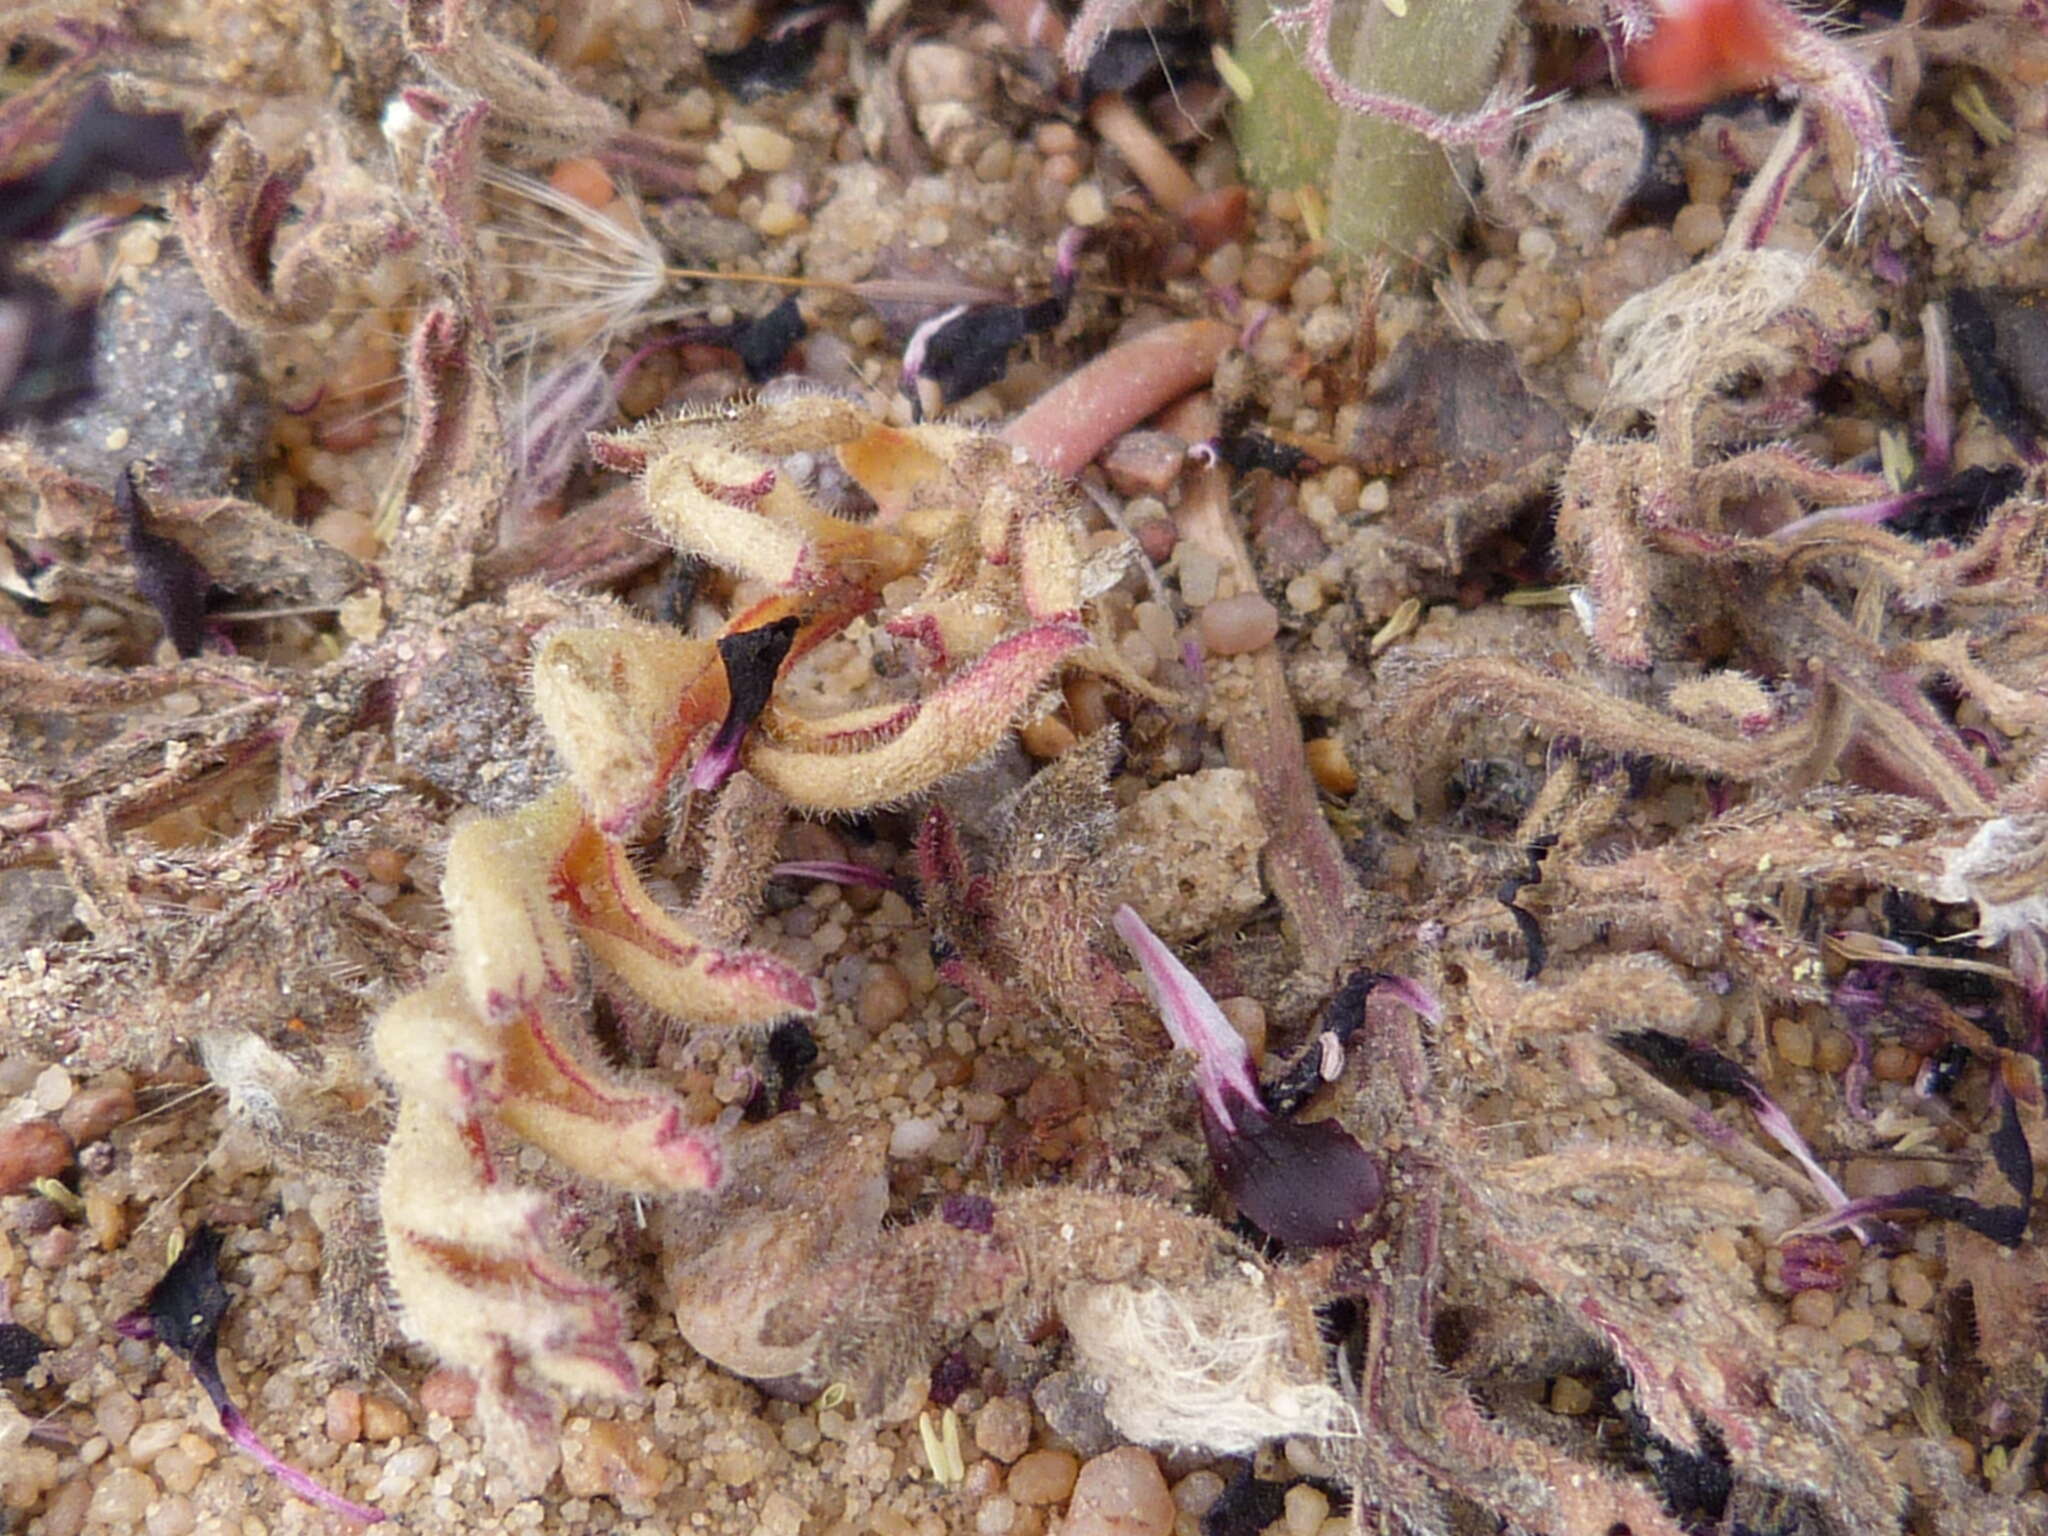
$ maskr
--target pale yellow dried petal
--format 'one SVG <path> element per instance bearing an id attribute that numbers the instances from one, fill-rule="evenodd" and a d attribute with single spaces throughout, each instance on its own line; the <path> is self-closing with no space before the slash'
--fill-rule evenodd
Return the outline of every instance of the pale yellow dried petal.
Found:
<path id="1" fill-rule="evenodd" d="M 483 1175 L 457 1125 L 422 1103 L 402 1101 L 380 1188 L 387 1270 L 405 1334 L 488 1381 L 500 1374 L 508 1352 L 562 1389 L 628 1396 L 639 1388 L 638 1373 L 625 1351 L 622 1312 L 611 1292 L 578 1276 L 554 1257 L 539 1236 L 547 1204 L 542 1196 Z"/>
<path id="2" fill-rule="evenodd" d="M 575 957 L 566 926 L 554 908 L 551 885 L 556 867 L 582 820 L 574 789 L 564 783 L 512 816 L 470 819 L 457 826 L 450 839 L 441 894 L 450 919 L 453 968 L 472 1007 L 489 1020 L 501 1020 L 548 994 L 567 992 L 575 983 Z"/>
<path id="3" fill-rule="evenodd" d="M 756 737 L 747 754 L 748 769 L 801 809 L 825 812 L 852 811 L 912 798 L 993 752 L 1064 659 L 1090 642 L 1089 633 L 1076 624 L 1048 624 L 1020 633 L 996 646 L 925 701 L 912 721 L 882 744 L 866 751 L 829 754 L 789 750 Z"/>
<path id="4" fill-rule="evenodd" d="M 715 1140 L 686 1122 L 682 1101 L 664 1091 L 636 1085 L 575 1056 L 545 1013 L 534 1009 L 511 1022 L 505 1033 L 505 1095 L 496 1116 L 508 1128 L 575 1172 L 627 1191 L 652 1195 L 708 1189 L 718 1183 L 724 1163 Z"/>
<path id="5" fill-rule="evenodd" d="M 721 664 L 715 644 L 647 623 L 629 622 L 616 627 L 556 629 L 543 638 L 534 661 L 533 688 L 536 709 L 593 819 L 610 831 L 630 831 L 656 801 L 687 742 L 679 739 L 705 723 L 681 719 L 683 696 Z M 725 695 L 721 671 L 717 689 L 721 711 Z"/>
<path id="6" fill-rule="evenodd" d="M 809 979 L 781 959 L 758 950 L 723 947 L 707 942 L 652 898 L 620 845 L 591 837 L 578 847 L 574 861 L 574 919 L 582 942 L 644 1001 L 680 1019 L 725 1028 L 766 1028 L 787 1017 L 815 1012 L 818 998 Z"/>

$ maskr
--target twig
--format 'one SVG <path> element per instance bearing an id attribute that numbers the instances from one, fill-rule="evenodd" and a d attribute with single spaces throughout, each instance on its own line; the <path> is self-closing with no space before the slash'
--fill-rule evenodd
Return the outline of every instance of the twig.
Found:
<path id="1" fill-rule="evenodd" d="M 1332 983 L 1357 954 L 1364 895 L 1322 813 L 1318 791 L 1307 766 L 1298 712 L 1289 692 L 1277 647 L 1270 643 L 1245 657 L 1249 686 L 1219 703 L 1224 712 L 1222 735 L 1228 763 L 1250 774 L 1254 799 L 1269 836 L 1264 855 L 1267 879 L 1290 919 L 1305 974 Z M 1228 479 L 1220 464 L 1193 470 L 1177 515 L 1181 537 L 1204 549 L 1235 575 L 1241 590 L 1256 591 L 1258 584 L 1250 553 L 1230 513 Z M 1190 442 L 1214 438 L 1220 428 L 1213 402 L 1200 397 L 1170 414 L 1167 427 Z"/>

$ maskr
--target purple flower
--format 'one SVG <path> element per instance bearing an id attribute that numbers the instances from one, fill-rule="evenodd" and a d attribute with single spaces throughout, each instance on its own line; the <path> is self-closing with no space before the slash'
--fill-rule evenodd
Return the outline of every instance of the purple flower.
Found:
<path id="1" fill-rule="evenodd" d="M 304 1472 L 282 1461 L 257 1435 L 228 1394 L 217 1360 L 219 1328 L 230 1298 L 217 1267 L 222 1240 L 219 1230 L 202 1225 L 190 1237 L 178 1258 L 151 1291 L 143 1307 L 116 1320 L 114 1327 L 124 1337 L 161 1343 L 185 1359 L 195 1379 L 216 1406 L 226 1436 L 302 1498 L 363 1524 L 380 1523 L 386 1518 L 379 1510 L 352 1502 L 328 1490 Z"/>
<path id="2" fill-rule="evenodd" d="M 1335 1119 L 1302 1123 L 1269 1111 L 1259 1094 L 1246 1045 L 1211 996 L 1130 907 L 1121 906 L 1113 923 L 1140 963 L 1149 992 L 1174 1044 L 1196 1055 L 1195 1080 L 1205 1137 L 1218 1178 L 1248 1220 L 1277 1241 L 1308 1246 L 1339 1246 L 1354 1239 L 1359 1223 L 1379 1206 L 1385 1186 L 1378 1162 Z"/>

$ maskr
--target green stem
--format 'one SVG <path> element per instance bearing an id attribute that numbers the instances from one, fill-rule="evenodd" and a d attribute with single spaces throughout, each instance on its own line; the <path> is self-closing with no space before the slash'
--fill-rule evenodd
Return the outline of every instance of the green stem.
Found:
<path id="1" fill-rule="evenodd" d="M 1432 241 L 1447 242 L 1455 235 L 1468 206 L 1453 153 L 1392 122 L 1339 112 L 1298 62 L 1294 44 L 1268 24 L 1268 0 L 1237 0 L 1237 60 L 1254 82 L 1253 99 L 1239 108 L 1235 127 L 1246 176 L 1269 190 L 1315 185 L 1326 199 L 1330 243 L 1352 254 L 1420 255 Z M 1331 51 L 1349 79 L 1362 90 L 1397 97 L 1444 114 L 1466 114 L 1481 107 L 1496 79 L 1503 40 L 1515 13 L 1513 0 L 1408 0 L 1406 16 L 1396 16 L 1384 0 L 1340 0 L 1344 7 L 1331 28 Z"/>

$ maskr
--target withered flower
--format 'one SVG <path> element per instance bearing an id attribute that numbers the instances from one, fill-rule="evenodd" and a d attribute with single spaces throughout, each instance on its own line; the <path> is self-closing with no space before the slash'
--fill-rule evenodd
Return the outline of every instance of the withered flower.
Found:
<path id="1" fill-rule="evenodd" d="M 114 1326 L 124 1337 L 161 1343 L 185 1359 L 195 1379 L 214 1404 L 227 1437 L 300 1497 L 361 1524 L 381 1523 L 386 1517 L 379 1511 L 338 1496 L 304 1472 L 284 1462 L 258 1436 L 229 1395 L 218 1362 L 218 1332 L 231 1298 L 218 1270 L 222 1233 L 203 1225 L 191 1234 L 175 1261 L 150 1292 L 143 1307 L 118 1319 Z"/>
<path id="2" fill-rule="evenodd" d="M 1302 1122 L 1270 1112 L 1259 1095 L 1246 1045 L 1208 992 L 1129 906 L 1120 906 L 1113 923 L 1139 961 L 1155 1005 L 1175 1044 L 1196 1055 L 1195 1079 L 1205 1137 L 1217 1175 L 1247 1219 L 1277 1241 L 1312 1246 L 1338 1246 L 1354 1239 L 1359 1223 L 1379 1206 L 1385 1186 L 1378 1162 L 1336 1120 Z"/>

